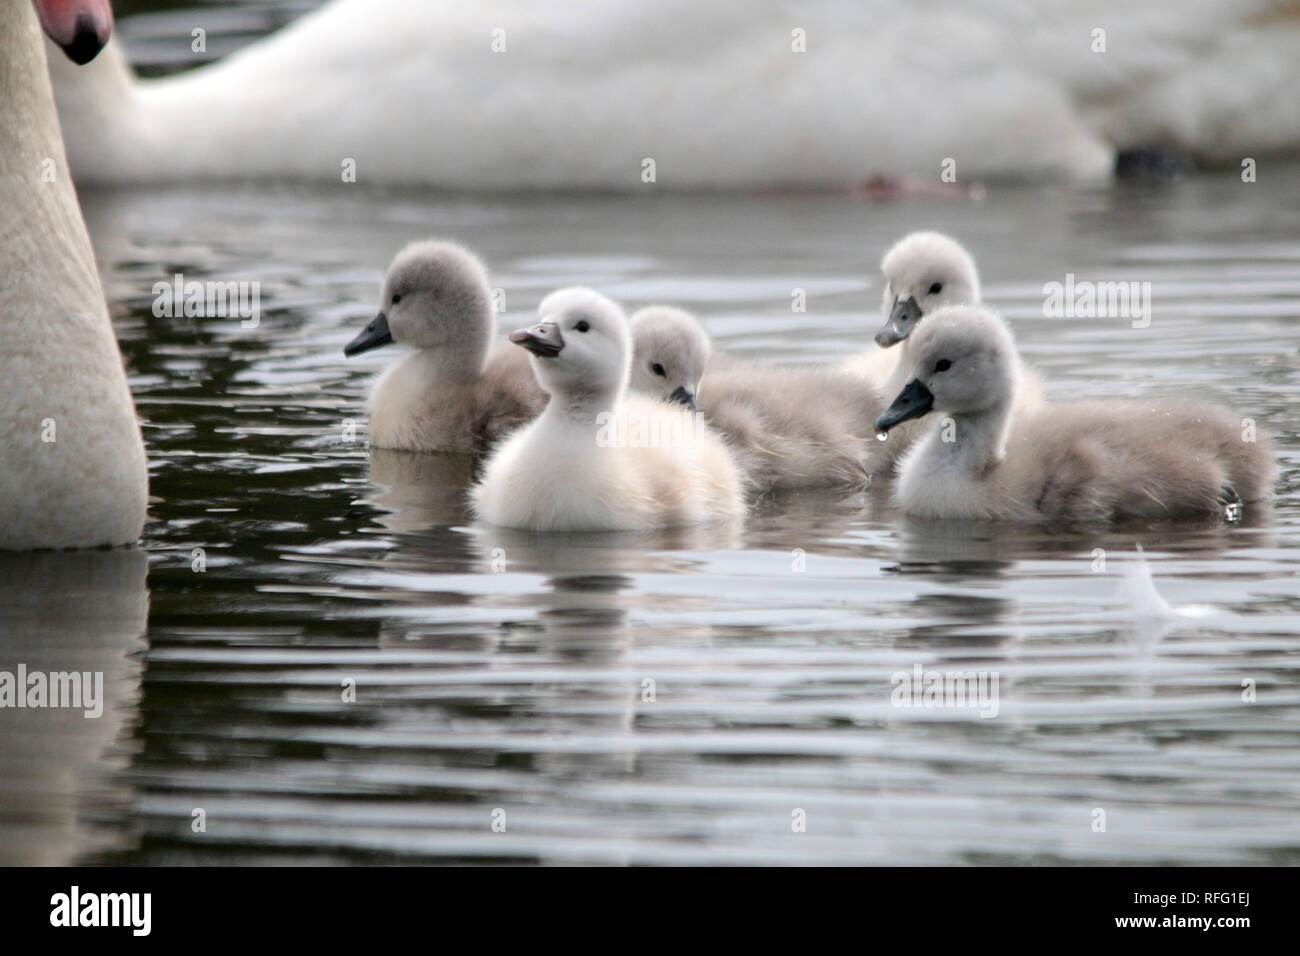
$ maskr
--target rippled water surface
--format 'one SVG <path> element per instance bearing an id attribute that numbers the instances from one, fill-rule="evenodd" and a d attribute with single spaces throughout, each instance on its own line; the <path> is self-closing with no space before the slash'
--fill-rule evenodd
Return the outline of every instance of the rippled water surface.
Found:
<path id="1" fill-rule="evenodd" d="M 488 861 L 626 863 L 1300 863 L 1300 443 L 1296 440 L 1300 169 L 1263 165 L 1253 186 L 1230 170 L 1176 183 L 1123 183 L 1103 191 L 991 184 L 985 200 L 876 203 L 840 196 L 455 197 L 336 188 L 230 186 L 89 193 L 83 199 L 150 452 L 154 517 L 139 550 L 2 559 L 3 622 L 27 665 L 105 671 L 109 704 L 103 719 L 30 711 L 0 750 L 0 829 L 9 859 L 124 863 Z M 1279 497 L 1235 526 L 1147 526 L 1082 533 L 906 522 L 889 507 L 886 487 L 765 499 L 742 531 L 580 536 L 510 534 L 477 525 L 462 507 L 472 463 L 445 457 L 367 453 L 363 396 L 394 349 L 345 360 L 340 348 L 374 312 L 383 265 L 410 238 L 451 234 L 481 251 L 508 300 L 502 329 L 525 325 L 542 294 L 563 283 L 587 282 L 631 304 L 668 299 L 700 312 L 720 348 L 765 359 L 824 362 L 866 347 L 879 318 L 878 257 L 893 238 L 923 225 L 954 232 L 977 252 L 989 301 L 1005 312 L 1055 398 L 1172 394 L 1215 397 L 1278 435 Z M 1146 330 L 1121 319 L 1044 319 L 1042 285 L 1066 277 L 1151 281 L 1155 317 Z M 261 282 L 262 321 L 155 318 L 153 285 L 180 271 L 188 278 Z M 891 675 L 913 669 L 997 672 L 1000 712 L 892 706 Z M 1155 586 L 1125 577 L 1142 544 Z M 791 312 L 792 289 L 807 290 L 807 312 Z"/>

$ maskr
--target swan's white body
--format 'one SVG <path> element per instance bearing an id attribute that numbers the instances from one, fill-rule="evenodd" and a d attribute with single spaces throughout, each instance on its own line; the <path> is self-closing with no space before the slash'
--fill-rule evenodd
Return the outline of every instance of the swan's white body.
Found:
<path id="1" fill-rule="evenodd" d="M 1011 333 L 997 315 L 979 307 L 948 307 L 937 312 L 914 333 L 912 381 L 881 421 L 901 406 L 929 395 L 931 419 L 943 417 L 901 460 L 894 497 L 903 511 L 916 517 L 986 519 L 1032 522 L 1072 522 L 1223 515 L 1230 500 L 1256 501 L 1270 496 L 1274 465 L 1268 438 L 1243 427 L 1242 419 L 1225 408 L 1194 401 L 1154 401 L 1046 403 L 1028 409 L 1017 405 L 1018 365 Z"/>
<path id="2" fill-rule="evenodd" d="M 744 513 L 742 477 L 725 443 L 685 409 L 675 409 L 651 397 L 626 394 L 631 346 L 625 317 L 615 304 L 586 290 L 562 290 L 542 302 L 542 318 L 563 331 L 564 347 L 557 356 L 532 358 L 539 381 L 552 397 L 541 416 L 504 440 L 486 461 L 482 481 L 471 491 L 475 513 L 491 524 L 540 532 L 639 531 L 736 520 Z M 576 321 L 590 321 L 590 332 L 574 331 Z"/>
<path id="3" fill-rule="evenodd" d="M 0 0 L 0 262 L 0 549 L 87 547 L 135 542 L 144 524 L 148 474 L 141 435 L 81 211 L 68 173 L 53 97 L 47 77 L 43 42 L 31 0 Z"/>
<path id="4" fill-rule="evenodd" d="M 470 189 L 575 187 L 625 190 L 802 186 L 852 187 L 875 175 L 935 178 L 953 160 L 958 181 L 1002 175 L 1047 175 L 1099 180 L 1112 174 L 1117 146 L 1173 146 L 1225 163 L 1300 142 L 1300 118 L 1289 92 L 1300 86 L 1300 27 L 1291 4 L 1269 0 L 1171 0 L 1135 5 L 1129 0 L 948 0 L 923 6 L 901 0 L 784 2 L 757 7 L 742 0 L 654 0 L 564 5 L 526 0 L 338 0 L 220 62 L 171 78 L 133 82 L 116 45 L 79 73 L 56 63 L 56 78 L 75 174 L 88 180 L 152 182 L 161 179 L 278 177 L 339 182 L 343 162 L 355 159 L 357 181 Z M 647 158 L 655 161 L 654 186 L 642 179 Z M 1105 52 L 1095 52 L 1095 29 L 1105 29 Z"/>

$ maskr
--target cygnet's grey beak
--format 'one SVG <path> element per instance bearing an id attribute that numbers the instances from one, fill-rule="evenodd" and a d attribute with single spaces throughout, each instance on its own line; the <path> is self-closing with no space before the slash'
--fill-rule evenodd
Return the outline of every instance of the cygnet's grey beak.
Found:
<path id="1" fill-rule="evenodd" d="M 902 422 L 924 416 L 932 409 L 934 396 L 928 388 L 918 379 L 914 379 L 907 384 L 887 410 L 876 420 L 875 425 L 878 432 L 885 433 Z"/>
<path id="2" fill-rule="evenodd" d="M 549 358 L 557 356 L 564 347 L 564 341 L 557 324 L 550 322 L 542 322 L 534 326 L 512 332 L 508 339 L 513 343 L 519 345 L 540 358 Z"/>
<path id="3" fill-rule="evenodd" d="M 35 6 L 43 29 L 75 64 L 84 65 L 94 58 L 109 41 L 113 25 L 113 13 L 109 0 L 35 0 Z"/>
<path id="4" fill-rule="evenodd" d="M 669 399 L 686 407 L 692 411 L 698 411 L 695 395 L 688 391 L 685 387 L 679 386 L 670 394 Z"/>
<path id="5" fill-rule="evenodd" d="M 875 341 L 881 348 L 888 348 L 906 339 L 921 317 L 922 313 L 914 297 L 896 300 L 888 320 L 875 336 Z"/>
<path id="6" fill-rule="evenodd" d="M 345 356 L 350 357 L 372 349 L 391 344 L 393 340 L 390 331 L 386 314 L 381 310 L 363 330 L 343 348 Z"/>

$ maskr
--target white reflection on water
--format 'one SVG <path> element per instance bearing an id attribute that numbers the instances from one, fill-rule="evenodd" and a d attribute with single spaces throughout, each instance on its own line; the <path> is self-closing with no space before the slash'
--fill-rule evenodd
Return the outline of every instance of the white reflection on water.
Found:
<path id="1" fill-rule="evenodd" d="M 148 598 L 146 587 L 147 556 L 137 548 L 80 552 L 0 553 L 0 670 L 13 674 L 24 664 L 28 674 L 68 672 L 103 675 L 102 713 L 88 718 L 83 708 L 4 708 L 0 714 L 0 865 L 67 865 L 87 853 L 125 846 L 131 829 L 128 819 L 132 790 L 121 774 L 132 759 L 126 738 L 137 721 Z"/>

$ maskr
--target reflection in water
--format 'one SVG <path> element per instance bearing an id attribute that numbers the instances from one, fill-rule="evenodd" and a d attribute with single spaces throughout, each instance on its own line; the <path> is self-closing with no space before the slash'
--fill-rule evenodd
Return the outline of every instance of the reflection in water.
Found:
<path id="1" fill-rule="evenodd" d="M 468 520 L 467 491 L 476 473 L 477 461 L 473 456 L 441 453 L 419 453 L 386 449 L 371 448 L 369 481 L 383 489 L 369 501 L 386 512 L 377 518 L 383 526 L 394 532 L 425 530 L 435 526 L 460 524 Z"/>
<path id="2" fill-rule="evenodd" d="M 1151 569 L 1139 545 L 1136 554 L 1124 558 L 1115 597 L 1121 622 L 1121 633 L 1129 644 L 1135 667 L 1130 693 L 1135 696 L 1148 697 L 1154 695 L 1158 653 L 1161 641 L 1181 626 L 1197 625 L 1230 628 L 1232 615 L 1227 611 L 1207 605 L 1191 605 L 1172 607 L 1159 593 Z"/>
<path id="3" fill-rule="evenodd" d="M 68 865 L 87 853 L 124 844 L 132 788 L 119 776 L 130 760 L 128 739 L 137 719 L 148 596 L 145 584 L 148 558 L 136 548 L 76 552 L 0 553 L 0 670 L 14 675 L 21 663 L 29 673 L 76 672 L 102 675 L 102 715 L 87 719 L 84 708 L 0 709 L 0 865 Z"/>
<path id="4" fill-rule="evenodd" d="M 542 695 L 535 717 L 540 732 L 561 737 L 577 733 L 596 735 L 609 741 L 609 746 L 593 752 L 559 749 L 538 754 L 533 769 L 562 786 L 565 780 L 633 773 L 636 765 L 635 719 L 642 688 L 629 659 L 637 639 L 626 604 L 634 581 L 622 575 L 602 574 L 568 575 L 550 579 L 551 593 L 542 598 L 536 620 L 541 626 L 540 641 L 557 664 L 590 675 L 580 682 L 566 681 L 558 693 Z M 653 707 L 654 692 L 649 684 L 650 703 Z"/>

